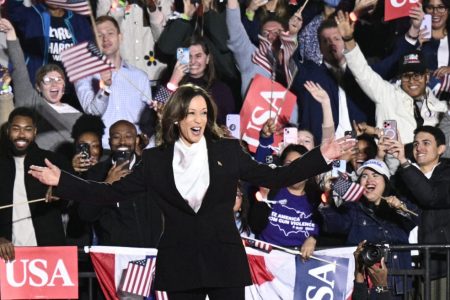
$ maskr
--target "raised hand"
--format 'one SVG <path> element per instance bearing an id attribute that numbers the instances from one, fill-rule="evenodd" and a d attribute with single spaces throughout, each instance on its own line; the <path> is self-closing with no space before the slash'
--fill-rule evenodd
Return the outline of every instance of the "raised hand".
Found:
<path id="1" fill-rule="evenodd" d="M 189 65 L 187 64 L 181 64 L 180 61 L 177 61 L 174 68 L 172 75 L 170 79 L 170 82 L 176 85 L 180 84 L 179 83 L 189 71 Z"/>
<path id="2" fill-rule="evenodd" d="M 59 180 L 61 175 L 61 171 L 57 166 L 53 164 L 47 159 L 45 159 L 45 163 L 46 165 L 45 167 L 32 165 L 29 170 L 28 173 L 37 179 L 42 183 L 46 185 L 52 186 L 56 186 L 59 184 Z"/>
<path id="3" fill-rule="evenodd" d="M 419 2 L 409 10 L 409 16 L 411 20 L 411 27 L 409 31 L 409 35 L 415 37 L 419 35 L 420 26 L 421 26 L 425 14 L 422 8 L 422 4 Z M 431 30 L 431 28 L 428 29 Z"/>
<path id="4" fill-rule="evenodd" d="M 261 135 L 266 138 L 271 136 L 275 133 L 277 128 L 276 127 L 275 119 L 271 118 L 269 118 L 264 124 L 261 130 Z"/>
<path id="5" fill-rule="evenodd" d="M 268 1 L 266 0 L 251 0 L 246 10 L 254 13 L 260 7 L 266 4 L 267 4 Z"/>
<path id="6" fill-rule="evenodd" d="M 313 97 L 315 100 L 322 104 L 325 102 L 330 102 L 330 99 L 328 93 L 317 83 L 315 83 L 311 81 L 306 81 L 304 85 L 304 86 Z"/>
<path id="7" fill-rule="evenodd" d="M 356 140 L 354 139 L 348 139 L 344 137 L 336 140 L 332 139 L 328 139 L 324 140 L 320 147 L 321 152 L 323 156 L 326 160 L 330 161 L 338 159 L 347 152 L 352 150 L 356 144 Z"/>
<path id="8" fill-rule="evenodd" d="M 4 18 L 0 18 L 0 31 L 5 33 L 6 35 L 6 39 L 10 41 L 15 40 L 17 40 L 17 38 L 15 30 L 10 21 Z"/>
<path id="9" fill-rule="evenodd" d="M 350 13 L 346 12 L 339 11 L 336 17 L 335 18 L 336 24 L 337 22 L 338 29 L 344 41 L 349 40 L 353 37 L 355 23 L 350 19 L 349 14 Z"/>
<path id="10" fill-rule="evenodd" d="M 288 26 L 289 28 L 289 33 L 290 35 L 294 35 L 296 36 L 302 27 L 303 21 L 303 19 L 301 13 L 301 8 L 294 13 L 289 20 Z"/>

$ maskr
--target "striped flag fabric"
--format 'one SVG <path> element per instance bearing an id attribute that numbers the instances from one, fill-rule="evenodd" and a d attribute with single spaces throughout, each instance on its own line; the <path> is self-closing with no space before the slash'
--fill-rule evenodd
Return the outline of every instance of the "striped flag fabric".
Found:
<path id="1" fill-rule="evenodd" d="M 90 7 L 88 1 L 89 0 L 46 0 L 46 4 L 50 5 L 68 10 L 70 10 L 76 13 L 83 15 L 90 15 Z"/>
<path id="2" fill-rule="evenodd" d="M 349 201 L 351 202 L 358 201 L 362 195 L 364 191 L 364 187 L 357 183 L 351 181 L 351 180 L 347 175 L 347 174 L 339 172 L 339 176 L 335 182 L 334 181 L 333 188 L 334 192 L 339 196 L 345 201 Z"/>
<path id="3" fill-rule="evenodd" d="M 450 92 L 450 74 L 445 74 L 441 80 L 440 86 L 439 89 L 436 94 L 437 97 L 442 100 L 449 100 L 444 98 L 448 98 Z"/>
<path id="4" fill-rule="evenodd" d="M 155 265 L 155 259 L 146 258 L 141 260 L 130 261 L 127 268 L 124 272 L 121 283 L 119 286 L 119 291 L 130 294 L 146 297 L 150 296 L 151 289 L 151 285 L 153 280 L 153 276 Z"/>
<path id="5" fill-rule="evenodd" d="M 83 42 L 64 50 L 61 54 L 61 60 L 68 76 L 70 82 L 75 82 L 78 80 L 94 74 L 113 69 L 114 67 L 104 55 L 102 55 L 96 45 L 92 42 Z"/>
<path id="6" fill-rule="evenodd" d="M 271 245 L 268 243 L 261 241 L 252 239 L 248 239 L 244 237 L 242 237 L 242 239 L 244 246 L 249 247 L 256 248 L 264 251 L 269 253 L 270 252 L 272 251 L 272 245 Z"/>

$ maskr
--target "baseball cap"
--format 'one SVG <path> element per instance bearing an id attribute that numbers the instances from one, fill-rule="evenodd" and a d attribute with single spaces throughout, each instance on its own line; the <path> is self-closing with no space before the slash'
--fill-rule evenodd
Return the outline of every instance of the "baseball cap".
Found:
<path id="1" fill-rule="evenodd" d="M 369 168 L 381 174 L 386 176 L 388 179 L 391 176 L 388 168 L 386 164 L 382 161 L 374 159 L 371 159 L 365 162 L 364 162 L 362 166 L 358 168 L 357 173 L 359 177 L 365 169 Z"/>
<path id="2" fill-rule="evenodd" d="M 416 50 L 407 54 L 402 57 L 400 62 L 399 73 L 402 74 L 410 72 L 418 73 L 422 74 L 426 72 L 427 68 L 424 57 L 423 56 L 421 52 Z"/>

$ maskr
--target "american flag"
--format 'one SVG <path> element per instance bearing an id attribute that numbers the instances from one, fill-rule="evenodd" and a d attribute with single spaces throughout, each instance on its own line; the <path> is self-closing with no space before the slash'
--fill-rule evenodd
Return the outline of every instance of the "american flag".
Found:
<path id="1" fill-rule="evenodd" d="M 53 5 L 53 6 L 65 9 L 70 10 L 79 14 L 84 15 L 90 15 L 90 7 L 88 1 L 89 0 L 46 0 L 47 5 Z"/>
<path id="2" fill-rule="evenodd" d="M 113 65 L 109 61 L 99 50 L 93 42 L 84 42 L 64 50 L 61 54 L 61 59 L 67 73 L 70 82 L 74 82 L 82 78 L 107 70 L 113 69 Z"/>
<path id="3" fill-rule="evenodd" d="M 122 276 L 121 282 L 119 286 L 118 290 L 125 293 L 146 297 L 150 296 L 156 259 L 144 258 L 146 259 L 131 261 L 129 262 L 127 268 Z"/>
<path id="4" fill-rule="evenodd" d="M 250 239 L 248 239 L 244 237 L 242 237 L 242 239 L 244 246 L 249 247 L 256 248 L 262 250 L 266 252 L 271 252 L 272 248 L 272 247 L 273 246 L 268 243 L 262 241 Z"/>
<path id="5" fill-rule="evenodd" d="M 357 183 L 353 182 L 348 178 L 347 174 L 339 172 L 339 176 L 337 180 L 334 182 L 333 187 L 334 192 L 336 192 L 344 201 L 348 201 L 352 202 L 360 200 L 359 199 L 362 195 L 364 191 L 364 187 Z"/>
<path id="6" fill-rule="evenodd" d="M 153 98 L 154 98 L 155 101 L 163 103 L 166 103 L 167 101 L 170 97 L 172 93 L 171 91 L 164 86 L 162 85 L 160 85 L 157 89 L 155 94 Z"/>
<path id="7" fill-rule="evenodd" d="M 450 92 L 450 74 L 445 74 L 443 78 L 442 80 L 441 78 L 441 83 L 439 89 L 436 94 L 437 97 L 442 100 L 449 100 L 444 98 L 447 98 Z"/>

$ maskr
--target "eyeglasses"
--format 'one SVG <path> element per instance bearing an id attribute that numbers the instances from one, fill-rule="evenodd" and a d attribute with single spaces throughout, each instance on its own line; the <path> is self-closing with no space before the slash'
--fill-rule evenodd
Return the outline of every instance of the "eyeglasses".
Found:
<path id="1" fill-rule="evenodd" d="M 419 81 L 423 79 L 425 75 L 425 74 L 418 73 L 414 73 L 410 72 L 412 73 L 405 73 L 401 75 L 401 80 L 406 82 L 411 80 L 412 78 L 415 81 Z"/>
<path id="2" fill-rule="evenodd" d="M 42 83 L 45 85 L 50 85 L 51 83 L 55 83 L 59 84 L 64 82 L 63 78 L 59 77 L 52 77 L 46 76 L 42 79 Z"/>
<path id="3" fill-rule="evenodd" d="M 269 34 L 273 35 L 278 36 L 281 34 L 282 30 L 281 29 L 278 29 L 274 30 L 263 30 L 262 32 L 262 36 L 267 38 L 269 35 Z"/>
<path id="4" fill-rule="evenodd" d="M 432 5 L 429 5 L 425 6 L 425 11 L 428 13 L 443 13 L 447 11 L 447 7 L 443 5 L 434 6 Z"/>

